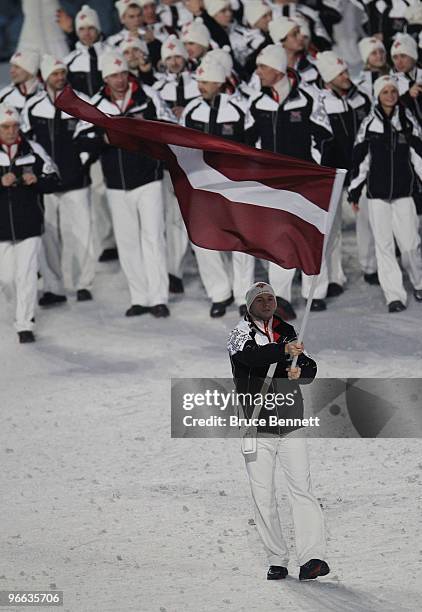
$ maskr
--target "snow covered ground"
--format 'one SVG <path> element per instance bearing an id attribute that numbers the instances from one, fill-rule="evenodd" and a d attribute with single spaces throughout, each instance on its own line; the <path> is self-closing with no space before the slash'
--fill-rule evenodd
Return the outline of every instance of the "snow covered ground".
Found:
<path id="1" fill-rule="evenodd" d="M 299 583 L 290 519 L 283 483 L 280 477 L 280 514 L 292 552 L 289 578 L 281 583 L 265 581 L 266 560 L 254 526 L 249 489 L 238 440 L 178 440 L 170 438 L 170 377 L 230 377 L 224 339 L 239 317 L 234 307 L 219 321 L 208 317 L 209 304 L 189 262 L 185 297 L 171 300 L 171 318 L 157 321 L 149 315 L 133 319 L 123 317 L 129 296 L 118 264 L 99 264 L 93 303 L 76 303 L 73 295 L 66 306 L 37 313 L 37 343 L 19 346 L 12 324 L 13 312 L 0 296 L 0 382 L 2 474 L 0 484 L 2 505 L 0 589 L 63 589 L 67 612 L 222 612 L 272 612 L 280 609 L 290 612 L 413 612 L 420 609 L 422 568 L 421 509 L 422 441 L 413 439 L 322 439 L 310 441 L 314 488 L 323 506 L 329 537 L 327 558 L 333 570 L 326 578 L 310 583 Z M 422 306 L 409 297 L 409 309 L 403 313 L 388 315 L 379 288 L 365 285 L 357 268 L 354 233 L 349 227 L 345 241 L 345 265 L 349 283 L 344 295 L 330 302 L 327 312 L 312 314 L 305 345 L 319 363 L 319 376 L 394 377 L 422 377 Z M 304 307 L 295 284 L 298 312 L 302 317 Z"/>

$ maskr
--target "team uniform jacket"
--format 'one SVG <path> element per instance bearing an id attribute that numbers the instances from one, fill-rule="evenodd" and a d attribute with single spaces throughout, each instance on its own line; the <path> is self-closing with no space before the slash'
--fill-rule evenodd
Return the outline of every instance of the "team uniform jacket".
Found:
<path id="1" fill-rule="evenodd" d="M 59 190 L 59 179 L 54 164 L 40 145 L 21 136 L 20 141 L 17 145 L 17 152 L 12 161 L 4 148 L 0 146 L 0 178 L 11 171 L 17 178 L 17 185 L 10 187 L 5 187 L 0 183 L 0 241 L 17 241 L 41 235 L 43 231 L 43 198 L 42 194 L 55 192 Z M 31 186 L 27 186 L 22 183 L 21 178 L 24 173 L 32 173 L 38 178 L 37 182 Z"/>
<path id="2" fill-rule="evenodd" d="M 299 77 L 301 82 L 305 84 L 311 85 L 316 83 L 320 77 L 319 73 L 309 54 L 303 54 L 299 59 L 296 64 L 295 69 Z"/>
<path id="3" fill-rule="evenodd" d="M 167 72 L 159 76 L 158 80 L 154 83 L 153 88 L 155 90 L 159 93 L 164 101 L 172 108 L 176 106 L 185 107 L 188 102 L 200 95 L 196 80 L 192 76 L 190 72 L 185 71 L 178 75 Z"/>
<path id="4" fill-rule="evenodd" d="M 162 163 L 140 153 L 131 152 L 107 144 L 104 139 L 104 132 L 88 123 L 80 121 L 75 136 L 76 140 L 84 150 L 88 150 L 100 156 L 106 186 L 111 189 L 131 190 L 162 178 L 163 174 Z M 105 85 L 89 102 L 107 115 L 120 116 L 175 122 L 175 118 L 156 91 L 147 85 L 141 86 L 134 81 L 130 81 L 123 111 L 111 98 L 109 90 Z"/>
<path id="5" fill-rule="evenodd" d="M 408 73 L 391 72 L 398 80 L 400 97 L 402 102 L 416 117 L 422 126 L 422 96 L 420 95 L 416 98 L 412 98 L 409 93 L 409 89 L 416 83 L 422 83 L 422 68 L 415 66 L 413 70 Z"/>
<path id="6" fill-rule="evenodd" d="M 352 86 L 346 96 L 340 96 L 328 88 L 321 91 L 321 99 L 325 110 L 328 116 L 334 137 L 330 151 L 330 155 L 325 156 L 322 161 L 323 165 L 339 168 L 350 169 L 354 144 L 360 125 L 364 119 L 369 114 L 371 107 L 371 100 L 354 86 Z"/>
<path id="7" fill-rule="evenodd" d="M 374 4 L 375 13 L 374 16 L 374 23 L 375 31 L 372 33 L 383 32 L 385 44 L 389 46 L 395 34 L 406 31 L 412 35 L 416 31 L 420 30 L 419 26 L 413 26 L 408 24 L 405 15 L 407 9 L 416 3 L 416 0 L 376 0 Z"/>
<path id="8" fill-rule="evenodd" d="M 248 111 L 246 103 L 238 96 L 232 96 L 223 93 L 216 96 L 211 105 L 201 97 L 191 101 L 185 108 L 180 120 L 181 125 L 210 134 L 223 137 L 229 140 L 244 143 L 248 140 L 248 130 L 252 128 L 253 121 Z"/>
<path id="9" fill-rule="evenodd" d="M 99 69 L 99 63 L 100 57 L 107 49 L 106 44 L 101 41 L 95 42 L 93 46 L 89 48 L 78 41 L 75 49 L 66 57 L 64 61 L 68 69 L 68 79 L 73 89 L 77 90 L 91 97 L 99 90 L 103 83 L 101 72 Z"/>
<path id="10" fill-rule="evenodd" d="M 300 86 L 294 84 L 287 98 L 280 104 L 264 91 L 260 92 L 251 97 L 250 111 L 255 123 L 253 129 L 252 141 L 256 143 L 259 148 L 309 161 L 320 162 L 322 157 L 329 154 L 329 149 L 333 136 L 328 118 L 319 96 L 319 91 L 316 87 Z"/>
<path id="11" fill-rule="evenodd" d="M 248 34 L 245 34 L 245 43 L 246 49 L 242 76 L 244 79 L 249 80 L 256 69 L 256 59 L 264 47 L 265 47 L 273 42 L 268 32 L 264 32 L 256 28 L 248 30 Z"/>
<path id="12" fill-rule="evenodd" d="M 372 99 L 374 94 L 373 89 L 374 82 L 381 76 L 384 74 L 379 71 L 362 70 L 356 79 L 355 84 L 358 89 L 371 99 Z"/>
<path id="13" fill-rule="evenodd" d="M 293 327 L 280 319 L 275 315 L 269 325 L 262 322 L 258 324 L 246 315 L 229 335 L 227 346 L 230 358 L 233 376 L 237 393 L 249 393 L 254 396 L 260 392 L 269 368 L 272 363 L 278 362 L 274 377 L 267 393 L 292 393 L 294 398 L 293 406 L 277 406 L 273 409 L 262 408 L 258 418 L 266 420 L 266 426 L 258 426 L 258 432 L 264 432 L 276 435 L 283 435 L 298 427 L 288 427 L 270 426 L 269 417 L 277 414 L 277 419 L 284 418 L 303 418 L 303 401 L 299 385 L 309 383 L 315 378 L 317 370 L 316 363 L 307 354 L 300 354 L 297 364 L 301 369 L 301 377 L 296 381 L 288 381 L 286 369 L 291 365 L 291 357 L 285 353 L 285 345 L 298 338 Z M 242 403 L 245 416 L 251 418 L 254 406 L 252 402 L 247 401 Z"/>
<path id="14" fill-rule="evenodd" d="M 28 90 L 25 84 L 17 85 L 11 84 L 5 87 L 0 90 L 0 103 L 4 103 L 14 107 L 21 112 L 26 102 L 43 90 L 42 84 L 36 79 Z"/>
<path id="15" fill-rule="evenodd" d="M 42 146 L 57 166 L 61 182 L 60 192 L 79 189 L 90 185 L 89 170 L 89 156 L 76 147 L 73 138 L 78 120 L 56 108 L 51 100 L 47 91 L 43 90 L 36 96 L 30 99 L 24 107 L 22 115 L 22 131 Z M 75 92 L 78 96 L 87 101 L 87 97 L 79 92 Z"/>
<path id="16" fill-rule="evenodd" d="M 357 137 L 353 153 L 353 165 L 349 190 L 349 202 L 358 202 L 363 188 L 366 184 L 368 198 L 374 198 L 390 201 L 397 198 L 412 197 L 416 187 L 416 178 L 422 179 L 422 148 L 421 131 L 416 120 L 408 110 L 397 104 L 391 119 L 386 116 L 380 107 L 376 106 L 362 123 Z"/>

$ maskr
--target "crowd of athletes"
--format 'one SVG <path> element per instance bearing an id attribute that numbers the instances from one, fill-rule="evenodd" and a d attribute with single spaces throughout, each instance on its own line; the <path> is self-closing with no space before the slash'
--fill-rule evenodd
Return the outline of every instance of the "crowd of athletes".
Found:
<path id="1" fill-rule="evenodd" d="M 24 41 L 10 59 L 11 83 L 0 91 L 0 284 L 8 298 L 16 300 L 15 326 L 20 342 L 33 342 L 36 304 L 45 309 L 61 305 L 71 298 L 79 302 L 95 299 L 95 276 L 101 265 L 118 258 L 128 286 L 128 317 L 146 314 L 167 318 L 169 294 L 184 294 L 183 276 L 187 250 L 193 252 L 202 283 L 211 306 L 210 317 L 222 317 L 233 302 L 242 316 L 246 314 L 245 293 L 256 278 L 255 258 L 243 253 L 219 253 L 190 244 L 167 170 L 159 160 L 112 146 L 104 131 L 58 110 L 53 101 L 68 83 L 79 96 L 109 115 L 133 117 L 174 123 L 273 152 L 348 170 L 343 197 L 356 213 L 357 253 L 364 282 L 380 286 L 390 313 L 405 310 L 408 298 L 405 286 L 412 286 L 413 298 L 422 303 L 422 263 L 418 213 L 422 212 L 422 67 L 422 2 L 414 0 L 350 0 L 360 9 L 358 24 L 361 72 L 351 75 L 348 64 L 338 52 L 336 33 L 344 14 L 346 0 L 245 0 L 161 0 L 120 0 L 114 4 L 122 29 L 105 38 L 97 11 L 84 4 L 73 18 L 61 10 L 57 17 L 69 50 L 64 54 L 41 54 L 36 41 Z M 338 210 L 332 236 L 312 302 L 312 311 L 324 311 L 331 300 L 342 293 L 347 283 L 342 264 L 342 206 Z M 268 278 L 277 295 L 278 313 L 287 321 L 296 318 L 292 297 L 292 283 L 296 271 L 268 264 Z M 301 274 L 302 297 L 309 297 L 311 277 Z M 265 241 L 265 227 L 257 229 Z"/>

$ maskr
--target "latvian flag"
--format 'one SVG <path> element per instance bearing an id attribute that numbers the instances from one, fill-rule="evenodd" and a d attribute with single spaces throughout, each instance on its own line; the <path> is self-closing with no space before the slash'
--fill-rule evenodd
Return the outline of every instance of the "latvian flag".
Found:
<path id="1" fill-rule="evenodd" d="M 345 172 L 254 148 L 173 124 L 126 117 L 109 117 L 77 96 L 68 86 L 55 101 L 56 106 L 71 115 L 105 129 L 110 143 L 115 146 L 142 153 L 166 162 L 189 236 L 192 242 L 204 248 L 222 251 L 240 251 L 271 261 L 285 268 L 299 268 L 309 275 L 317 275 L 320 271 L 325 239 L 329 235 L 341 193 Z"/>

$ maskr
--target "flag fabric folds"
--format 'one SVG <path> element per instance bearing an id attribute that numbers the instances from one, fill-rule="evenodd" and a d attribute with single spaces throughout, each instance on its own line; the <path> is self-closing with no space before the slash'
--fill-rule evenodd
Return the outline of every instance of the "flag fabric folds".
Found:
<path id="1" fill-rule="evenodd" d="M 126 117 L 110 117 L 78 97 L 68 85 L 54 102 L 57 107 L 69 114 L 105 130 L 111 145 L 134 151 L 139 151 L 165 162 L 170 174 L 189 237 L 197 246 L 220 251 L 240 251 L 271 261 L 285 268 L 299 268 L 309 275 L 319 274 L 325 245 L 340 197 L 346 171 L 326 167 L 254 148 L 173 124 Z"/>

